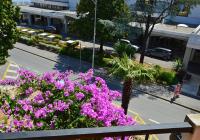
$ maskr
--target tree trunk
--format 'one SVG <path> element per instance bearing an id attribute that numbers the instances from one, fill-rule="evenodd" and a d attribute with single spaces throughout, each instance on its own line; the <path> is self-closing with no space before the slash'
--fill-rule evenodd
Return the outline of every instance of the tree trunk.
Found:
<path id="1" fill-rule="evenodd" d="M 104 44 L 102 40 L 100 43 L 100 47 L 99 52 L 102 53 L 103 53 L 103 46 Z"/>
<path id="2" fill-rule="evenodd" d="M 148 15 L 146 23 L 145 32 L 143 38 L 143 44 L 141 52 L 140 61 L 140 63 L 144 64 L 142 63 L 144 63 L 145 51 L 148 46 L 149 41 L 148 43 L 149 39 L 148 41 L 149 37 L 149 32 L 151 17 L 151 15 Z"/>
<path id="3" fill-rule="evenodd" d="M 127 114 L 129 102 L 130 100 L 130 98 L 132 91 L 133 82 L 131 78 L 129 78 L 125 80 L 123 86 L 122 102 L 121 108 L 122 107 L 124 109 L 124 113 Z"/>
<path id="4" fill-rule="evenodd" d="M 145 52 L 148 47 L 149 43 L 149 37 L 148 36 L 144 38 L 143 46 L 141 51 L 140 62 L 142 65 L 144 62 Z"/>

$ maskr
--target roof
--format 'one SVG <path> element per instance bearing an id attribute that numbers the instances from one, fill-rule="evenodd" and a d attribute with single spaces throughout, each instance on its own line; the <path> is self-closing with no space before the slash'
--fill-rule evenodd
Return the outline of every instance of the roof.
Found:
<path id="1" fill-rule="evenodd" d="M 182 27 L 174 25 L 170 25 L 164 24 L 158 23 L 160 24 L 156 24 L 152 33 L 152 35 L 157 36 L 161 36 L 174 38 L 182 40 L 188 40 L 190 36 L 193 32 L 195 29 L 196 28 L 186 27 Z"/>
<path id="2" fill-rule="evenodd" d="M 191 36 L 188 41 L 187 47 L 190 48 L 196 49 L 200 50 L 200 24 L 194 31 L 191 35 Z"/>
<path id="3" fill-rule="evenodd" d="M 77 17 L 77 13 L 74 11 L 65 10 L 61 11 L 57 11 L 46 9 L 39 8 L 27 6 L 20 6 L 20 9 L 22 13 L 28 13 L 38 15 L 47 17 L 58 18 L 62 19 L 66 17 L 66 16 L 69 17 L 76 19 Z"/>
<path id="4" fill-rule="evenodd" d="M 159 23 L 157 24 L 155 24 L 154 28 L 151 35 L 154 36 L 170 37 L 173 38 L 183 40 L 188 40 L 190 36 L 190 35 L 195 29 L 195 28 L 178 26 L 174 25 L 171 25 Z M 130 22 L 129 25 L 133 27 L 136 27 L 145 29 L 145 24 L 143 23 L 134 22 Z"/>

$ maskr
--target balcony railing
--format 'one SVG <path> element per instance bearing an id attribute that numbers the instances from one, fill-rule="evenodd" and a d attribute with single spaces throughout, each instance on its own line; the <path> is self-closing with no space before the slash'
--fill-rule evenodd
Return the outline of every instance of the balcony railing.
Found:
<path id="1" fill-rule="evenodd" d="M 187 122 L 183 122 L 181 123 L 160 124 L 139 125 L 133 126 L 125 126 L 109 127 L 103 128 L 105 127 L 95 128 L 86 128 L 74 129 L 56 130 L 36 131 L 19 132 L 13 133 L 1 133 L 0 135 L 0 139 L 8 140 L 13 139 L 23 140 L 25 139 L 36 140 L 40 139 L 41 140 L 58 140 L 85 139 L 101 138 L 108 137 L 117 137 L 119 136 L 123 138 L 125 136 L 146 135 L 145 140 L 148 140 L 150 134 L 155 134 L 176 133 L 184 133 L 182 132 L 192 133 L 193 131 L 193 127 Z"/>

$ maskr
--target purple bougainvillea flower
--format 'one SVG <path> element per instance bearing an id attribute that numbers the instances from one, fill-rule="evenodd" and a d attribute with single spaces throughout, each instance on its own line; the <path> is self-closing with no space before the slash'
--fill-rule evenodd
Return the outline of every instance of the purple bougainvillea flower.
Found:
<path id="1" fill-rule="evenodd" d="M 79 101 L 83 99 L 85 96 L 83 93 L 80 92 L 75 94 L 77 100 L 79 100 Z"/>
<path id="2" fill-rule="evenodd" d="M 65 84 L 63 80 L 59 81 L 58 80 L 55 84 L 55 85 L 58 90 L 62 90 L 63 89 Z"/>
<path id="3" fill-rule="evenodd" d="M 113 100 L 117 99 L 121 97 L 121 93 L 117 91 L 110 90 L 105 80 L 100 77 L 94 77 L 92 68 L 88 72 L 84 73 L 76 74 L 71 71 L 67 71 L 63 73 L 57 71 L 53 72 L 47 72 L 40 76 L 34 73 L 27 70 L 20 70 L 19 73 L 20 76 L 19 79 L 15 80 L 0 81 L 0 85 L 13 85 L 18 88 L 17 92 L 19 92 L 13 100 L 8 98 L 2 98 L 2 102 L 3 104 L 0 108 L 11 120 L 13 120 L 9 126 L 0 122 L 0 131 L 7 132 L 25 131 L 30 130 L 60 129 L 75 128 L 80 126 L 81 128 L 88 127 L 103 127 L 135 125 L 136 121 L 131 117 L 124 114 L 124 110 L 112 104 Z M 108 137 L 107 140 L 118 139 L 117 137 L 115 138 Z M 74 75 L 78 76 L 75 80 L 73 77 Z"/>
<path id="4" fill-rule="evenodd" d="M 43 126 L 43 122 L 37 122 L 36 125 L 39 129 L 40 128 Z"/>

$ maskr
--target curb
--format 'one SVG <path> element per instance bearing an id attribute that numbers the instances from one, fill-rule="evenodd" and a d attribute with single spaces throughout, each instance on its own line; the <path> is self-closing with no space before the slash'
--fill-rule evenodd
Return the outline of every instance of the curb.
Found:
<path id="1" fill-rule="evenodd" d="M 175 104 L 190 110 L 200 113 L 200 111 L 196 109 L 189 107 L 177 102 L 172 102 L 169 100 L 165 98 L 155 95 L 152 94 L 138 89 L 132 88 L 135 90 L 146 94 L 160 99 L 163 100 L 164 100 L 170 103 Z"/>

